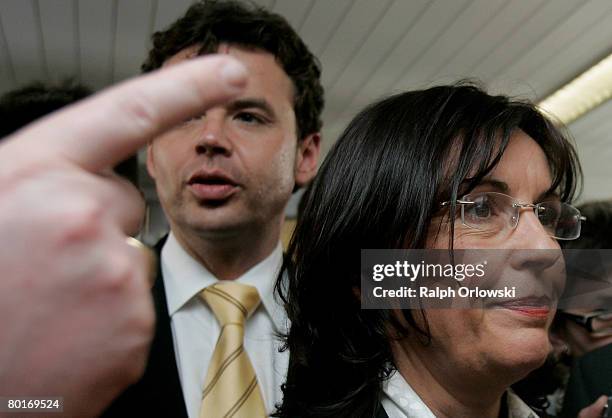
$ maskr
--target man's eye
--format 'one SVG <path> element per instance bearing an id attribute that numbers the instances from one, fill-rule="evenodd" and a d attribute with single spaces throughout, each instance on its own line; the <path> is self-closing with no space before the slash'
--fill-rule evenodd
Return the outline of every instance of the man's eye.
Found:
<path id="1" fill-rule="evenodd" d="M 236 119 L 249 124 L 261 124 L 265 123 L 264 119 L 252 113 L 248 112 L 241 112 L 236 115 Z"/>

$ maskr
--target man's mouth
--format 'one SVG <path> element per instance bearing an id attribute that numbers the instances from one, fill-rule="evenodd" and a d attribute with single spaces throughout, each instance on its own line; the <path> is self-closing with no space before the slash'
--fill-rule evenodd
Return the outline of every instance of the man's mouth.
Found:
<path id="1" fill-rule="evenodd" d="M 188 183 L 189 188 L 192 192 L 199 200 L 212 203 L 226 200 L 237 192 L 239 186 L 232 178 L 222 172 L 216 171 L 207 172 L 205 171 L 200 171 L 192 176 L 189 180 Z"/>

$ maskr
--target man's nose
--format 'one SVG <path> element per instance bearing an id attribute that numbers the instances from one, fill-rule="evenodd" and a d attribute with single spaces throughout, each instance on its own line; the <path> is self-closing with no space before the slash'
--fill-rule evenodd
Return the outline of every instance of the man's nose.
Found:
<path id="1" fill-rule="evenodd" d="M 198 135 L 198 139 L 196 145 L 196 152 L 199 154 L 205 154 L 209 156 L 221 155 L 225 156 L 229 156 L 232 154 L 233 150 L 232 144 L 226 134 L 225 124 L 223 118 L 212 116 L 204 118 L 203 125 Z"/>

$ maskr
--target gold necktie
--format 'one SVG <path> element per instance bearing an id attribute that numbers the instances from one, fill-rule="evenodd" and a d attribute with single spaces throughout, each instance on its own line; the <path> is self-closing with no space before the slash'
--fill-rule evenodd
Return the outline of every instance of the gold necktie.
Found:
<path id="1" fill-rule="evenodd" d="M 233 282 L 220 282 L 205 289 L 201 292 L 201 296 L 211 308 L 221 326 L 221 331 L 208 369 L 203 391 L 199 418 L 254 418 L 267 417 L 266 410 L 254 370 L 243 344 L 244 336 L 244 325 L 246 320 L 255 310 L 261 301 L 256 288 Z"/>

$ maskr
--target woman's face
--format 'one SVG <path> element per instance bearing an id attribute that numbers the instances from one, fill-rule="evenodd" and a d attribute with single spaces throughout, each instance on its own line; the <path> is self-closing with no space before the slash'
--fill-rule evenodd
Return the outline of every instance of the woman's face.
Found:
<path id="1" fill-rule="evenodd" d="M 541 364 L 545 359 L 550 349 L 548 330 L 554 314 L 555 307 L 553 302 L 547 309 L 538 309 L 536 313 L 521 309 L 511 309 L 506 306 L 472 309 L 427 309 L 426 314 L 432 338 L 431 345 L 414 344 L 414 339 L 406 338 L 401 344 L 404 351 L 412 351 L 421 360 L 432 367 L 439 367 L 459 378 L 474 373 L 488 373 L 494 378 L 517 380 Z M 455 222 L 454 248 L 459 249 L 496 249 L 507 250 L 505 271 L 512 271 L 512 277 L 537 283 L 547 276 L 543 272 L 559 263 L 559 246 L 556 240 L 549 236 L 532 210 L 526 209 L 520 211 L 518 226 L 497 235 L 466 227 L 462 223 L 460 217 Z M 536 203 L 559 198 L 545 195 L 551 186 L 551 176 L 548 162 L 543 151 L 533 139 L 522 131 L 517 131 L 511 138 L 508 146 L 499 163 L 473 192 L 497 192 L 506 194 L 523 203 Z M 427 248 L 448 249 L 449 229 L 443 229 L 437 235 L 429 238 Z M 513 251 L 520 249 L 531 249 L 537 251 Z"/>

